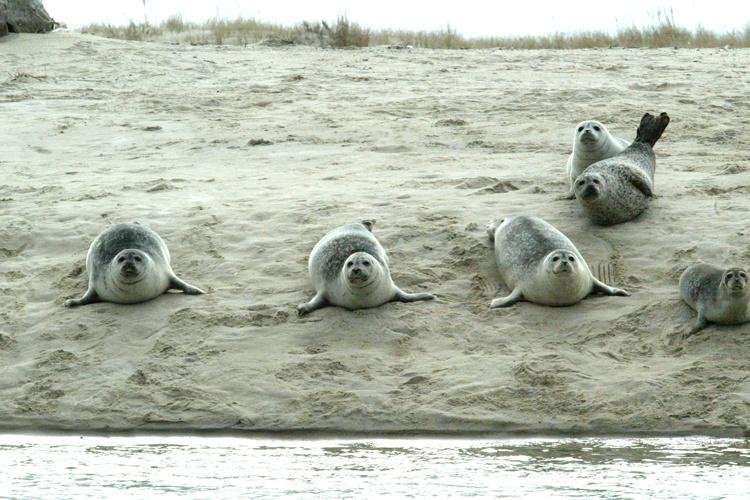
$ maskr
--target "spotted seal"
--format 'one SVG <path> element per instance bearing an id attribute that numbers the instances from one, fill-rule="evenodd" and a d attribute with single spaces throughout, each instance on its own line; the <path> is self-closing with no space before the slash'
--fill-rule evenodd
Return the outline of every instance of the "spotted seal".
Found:
<path id="1" fill-rule="evenodd" d="M 594 223 L 600 225 L 612 225 L 631 220 L 639 215 L 646 209 L 653 194 L 654 184 L 655 156 L 652 148 L 661 136 L 670 119 L 666 113 L 661 113 L 657 118 L 647 112 L 642 118 L 634 142 L 614 157 L 597 162 L 585 169 L 583 173 L 576 178 L 574 185 L 575 196 L 589 219 Z"/>
<path id="2" fill-rule="evenodd" d="M 748 303 L 750 299 L 750 287 L 748 287 L 748 274 L 746 270 L 739 268 L 724 269 L 710 264 L 700 263 L 690 266 L 684 271 L 679 280 L 680 297 L 698 314 L 696 323 L 688 332 L 686 337 L 698 332 L 712 323 L 727 325 L 740 324 L 750 320 Z"/>
<path id="3" fill-rule="evenodd" d="M 111 226 L 97 236 L 90 246 L 86 260 L 86 266 L 89 276 L 88 290 L 81 298 L 66 300 L 65 305 L 69 307 L 78 306 L 103 301 L 124 304 L 139 303 L 155 298 L 170 289 L 182 290 L 185 294 L 204 294 L 203 290 L 186 283 L 176 276 L 170 265 L 170 255 L 166 245 L 160 236 L 152 230 L 137 223 L 125 223 Z"/>
<path id="4" fill-rule="evenodd" d="M 488 235 L 494 247 L 496 261 L 502 280 L 513 291 L 506 297 L 493 299 L 490 308 L 506 307 L 523 300 L 550 306 L 566 306 L 574 304 L 593 293 L 600 292 L 604 294 L 625 296 L 630 295 L 627 291 L 609 286 L 598 280 L 593 276 L 587 264 L 573 243 L 562 233 L 549 223 L 540 218 L 531 216 L 512 216 L 488 225 Z"/>
<path id="5" fill-rule="evenodd" d="M 588 167 L 594 163 L 617 155 L 630 145 L 630 141 L 613 136 L 602 123 L 594 120 L 587 120 L 579 123 L 575 128 L 573 142 L 573 149 L 567 161 L 566 168 L 569 181 L 569 193 L 564 199 L 575 199 L 574 184 L 577 177 Z"/>
<path id="6" fill-rule="evenodd" d="M 391 301 L 409 302 L 434 299 L 434 295 L 427 293 L 406 293 L 396 286 L 391 279 L 388 260 L 385 250 L 372 233 L 373 220 L 339 226 L 327 233 L 314 247 L 309 258 L 309 275 L 317 294 L 308 302 L 298 306 L 298 314 L 303 315 L 328 305 L 336 305 L 350 310 L 375 307 Z"/>

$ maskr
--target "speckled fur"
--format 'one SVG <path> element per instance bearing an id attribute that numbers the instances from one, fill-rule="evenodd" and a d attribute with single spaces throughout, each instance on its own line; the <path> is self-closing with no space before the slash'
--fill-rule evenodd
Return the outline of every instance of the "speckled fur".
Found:
<path id="1" fill-rule="evenodd" d="M 499 225 L 490 225 L 488 232 L 494 243 L 496 260 L 501 277 L 510 290 L 519 288 L 525 299 L 548 305 L 571 305 L 581 300 L 592 292 L 593 282 L 590 270 L 585 261 L 573 243 L 563 234 L 553 226 L 540 218 L 529 216 L 513 216 L 505 218 Z M 544 267 L 546 257 L 555 250 L 565 250 L 571 252 L 578 259 L 577 266 L 578 271 L 565 277 L 550 278 Z M 562 298 L 555 296 L 563 288 L 567 289 Z M 532 289 L 537 296 L 535 301 L 529 294 Z"/>
<path id="2" fill-rule="evenodd" d="M 612 225 L 632 220 L 643 212 L 648 206 L 654 190 L 655 156 L 653 150 L 653 146 L 669 122 L 669 118 L 663 113 L 658 119 L 647 113 L 642 119 L 636 139 L 633 143 L 616 156 L 597 162 L 590 166 L 576 179 L 574 188 L 575 194 L 587 217 L 597 225 Z M 599 196 L 585 200 L 581 192 L 595 179 L 600 182 Z"/>
<path id="3" fill-rule="evenodd" d="M 101 233 L 92 243 L 87 254 L 86 265 L 89 276 L 89 288 L 82 298 L 66 300 L 65 305 L 70 307 L 103 301 L 126 304 L 138 303 L 152 299 L 164 293 L 171 288 L 179 289 L 188 294 L 201 294 L 206 292 L 184 282 L 175 275 L 170 265 L 170 255 L 166 245 L 159 235 L 151 229 L 136 223 L 115 224 Z M 138 273 L 127 278 L 119 274 L 130 258 L 134 268 L 139 269 Z M 123 257 L 122 263 L 117 263 L 118 255 Z"/>
<path id="4" fill-rule="evenodd" d="M 342 267 L 351 254 L 358 252 L 364 252 L 373 256 L 387 271 L 388 267 L 388 260 L 385 250 L 367 227 L 359 222 L 338 227 L 330 231 L 314 246 L 309 259 L 309 270 L 311 279 L 315 288 L 318 289 L 327 283 L 336 281 L 339 277 Z"/>
<path id="5" fill-rule="evenodd" d="M 316 292 L 315 296 L 309 301 L 298 306 L 298 314 L 304 315 L 330 304 L 353 310 L 380 306 L 394 300 L 405 302 L 431 300 L 435 297 L 428 293 L 406 293 L 394 284 L 390 275 L 388 259 L 385 251 L 371 232 L 373 221 L 366 222 L 345 225 L 334 229 L 327 234 L 316 244 L 311 253 L 309 261 L 309 273 Z"/>
<path id="6" fill-rule="evenodd" d="M 719 324 L 740 324 L 748 321 L 748 303 L 750 299 L 750 287 L 746 286 L 742 294 L 732 295 L 723 283 L 724 274 L 730 271 L 745 271 L 738 268 L 724 269 L 709 264 L 699 263 L 688 267 L 680 277 L 679 285 L 681 298 L 702 317 L 711 322 Z"/>
<path id="7" fill-rule="evenodd" d="M 94 279 L 98 278 L 99 274 L 107 271 L 107 267 L 117 254 L 126 249 L 137 249 L 149 254 L 156 263 L 164 263 L 168 268 L 170 261 L 170 255 L 166 245 L 159 235 L 149 228 L 136 223 L 124 223 L 113 225 L 100 234 L 93 242 L 88 252 L 86 265 L 89 272 Z"/>

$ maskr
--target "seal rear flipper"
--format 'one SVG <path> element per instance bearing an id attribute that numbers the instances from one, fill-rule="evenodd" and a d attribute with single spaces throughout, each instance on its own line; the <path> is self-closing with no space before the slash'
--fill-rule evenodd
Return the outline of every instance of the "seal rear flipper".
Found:
<path id="1" fill-rule="evenodd" d="M 499 218 L 501 219 L 496 219 L 488 223 L 486 227 L 486 230 L 490 244 L 494 246 L 495 237 L 495 233 L 498 227 L 504 222 L 504 218 Z"/>
<path id="2" fill-rule="evenodd" d="M 644 114 L 639 125 L 634 143 L 636 142 L 647 143 L 653 147 L 658 140 L 669 123 L 670 119 L 666 112 L 662 112 L 658 117 L 655 117 L 649 113 Z"/>
<path id="3" fill-rule="evenodd" d="M 369 219 L 367 220 L 362 220 L 361 223 L 368 231 L 372 232 L 372 228 L 373 228 L 376 221 L 375 219 Z"/>
<path id="4" fill-rule="evenodd" d="M 297 311 L 299 316 L 302 316 L 321 308 L 322 308 L 329 304 L 323 292 L 317 292 L 315 296 L 308 302 L 297 306 Z"/>
<path id="5" fill-rule="evenodd" d="M 67 307 L 72 307 L 94 303 L 98 302 L 102 302 L 102 300 L 94 290 L 93 288 L 88 288 L 85 294 L 81 298 L 77 299 L 70 299 L 65 301 L 64 305 Z"/>

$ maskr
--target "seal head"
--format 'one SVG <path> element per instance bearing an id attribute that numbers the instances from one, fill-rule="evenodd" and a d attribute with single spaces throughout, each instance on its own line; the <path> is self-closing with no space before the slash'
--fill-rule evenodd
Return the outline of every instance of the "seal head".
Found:
<path id="1" fill-rule="evenodd" d="M 380 263 L 372 256 L 365 252 L 356 252 L 347 258 L 344 265 L 343 272 L 349 285 L 354 288 L 364 288 L 373 284 L 380 274 Z"/>
<path id="2" fill-rule="evenodd" d="M 605 189 L 606 182 L 604 176 L 595 172 L 581 174 L 575 182 L 575 196 L 580 199 L 587 201 L 590 201 L 600 197 Z"/>
<path id="3" fill-rule="evenodd" d="M 721 286 L 725 287 L 730 295 L 735 296 L 743 296 L 748 294 L 747 285 L 747 274 L 742 268 L 731 268 L 724 272 L 722 276 Z"/>

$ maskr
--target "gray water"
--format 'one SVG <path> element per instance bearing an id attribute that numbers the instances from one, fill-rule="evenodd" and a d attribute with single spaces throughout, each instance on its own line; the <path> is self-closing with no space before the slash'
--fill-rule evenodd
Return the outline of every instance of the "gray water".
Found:
<path id="1" fill-rule="evenodd" d="M 470 497 L 689 498 L 748 498 L 750 494 L 750 440 L 700 437 L 632 439 L 558 438 L 512 439 L 436 439 L 420 438 L 302 439 L 158 436 L 121 437 L 0 435 L 0 496 L 18 498 L 154 498 L 259 498 L 356 498 L 380 496 L 422 498 Z"/>

